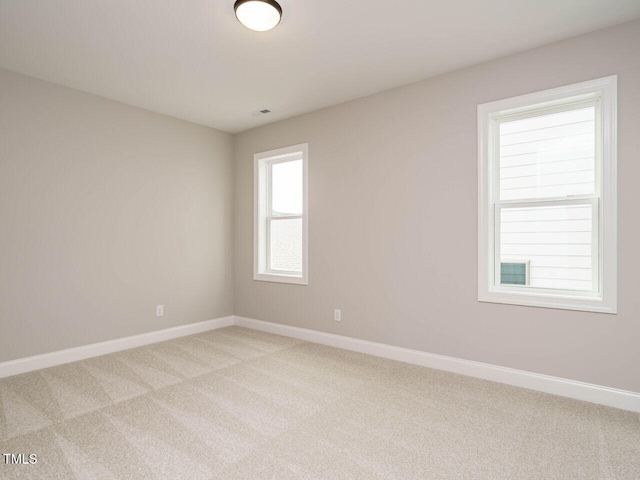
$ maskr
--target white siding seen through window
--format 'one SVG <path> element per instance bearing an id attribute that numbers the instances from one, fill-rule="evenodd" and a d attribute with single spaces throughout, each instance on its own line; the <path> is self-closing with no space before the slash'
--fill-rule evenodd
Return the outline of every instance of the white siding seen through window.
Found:
<path id="1" fill-rule="evenodd" d="M 536 112 L 535 116 L 499 123 L 500 201 L 559 199 L 581 196 L 594 196 L 596 189 L 595 181 L 596 141 L 595 104 L 547 114 Z M 597 265 L 593 265 L 595 258 L 593 206 L 590 199 L 585 198 L 584 203 L 579 204 L 512 208 L 502 208 L 500 212 L 500 243 L 501 263 L 507 263 L 516 259 L 530 260 L 530 287 L 590 291 L 597 289 Z"/>
<path id="2" fill-rule="evenodd" d="M 615 76 L 482 105 L 478 108 L 479 148 L 479 299 L 484 301 L 599 311 L 614 313 L 616 309 L 616 234 Z"/>

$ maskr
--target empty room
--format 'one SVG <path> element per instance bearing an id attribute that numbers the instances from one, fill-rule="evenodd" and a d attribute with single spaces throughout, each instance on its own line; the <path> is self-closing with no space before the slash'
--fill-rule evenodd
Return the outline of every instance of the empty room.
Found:
<path id="1" fill-rule="evenodd" d="M 640 480 L 640 188 L 634 184 L 640 177 L 640 0 L 413 0 L 397 3 L 374 0 L 0 0 L 0 479 L 87 480 L 381 479 L 386 480 Z"/>

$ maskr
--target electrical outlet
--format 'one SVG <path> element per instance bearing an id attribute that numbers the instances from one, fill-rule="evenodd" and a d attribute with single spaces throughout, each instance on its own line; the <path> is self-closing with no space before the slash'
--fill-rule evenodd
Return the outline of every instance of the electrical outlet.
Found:
<path id="1" fill-rule="evenodd" d="M 156 310 L 156 316 L 159 317 L 163 316 L 164 312 L 164 308 L 163 305 L 157 305 Z"/>
<path id="2" fill-rule="evenodd" d="M 341 322 L 341 310 L 339 309 L 334 309 L 334 320 L 338 322 Z"/>

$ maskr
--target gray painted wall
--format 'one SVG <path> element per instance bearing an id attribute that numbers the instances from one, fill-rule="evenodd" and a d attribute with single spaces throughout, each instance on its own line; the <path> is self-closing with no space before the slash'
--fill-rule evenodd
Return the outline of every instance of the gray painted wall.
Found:
<path id="1" fill-rule="evenodd" d="M 232 135 L 42 81 L 0 70 L 0 362 L 233 314 L 232 251 L 233 219 L 233 178 Z M 156 303 L 165 305 L 165 317 L 155 318 Z"/>
<path id="2" fill-rule="evenodd" d="M 636 21 L 232 136 L 217 131 L 13 73 L 0 70 L 0 362 L 228 315 L 239 315 L 640 392 L 640 348 L 640 298 L 636 271 L 640 268 L 640 229 L 637 220 L 640 137 L 640 21 Z M 480 103 L 613 74 L 619 75 L 619 315 L 610 315 L 477 303 L 477 251 L 476 106 Z M 304 141 L 310 146 L 310 286 L 256 282 L 252 280 L 252 154 Z M 155 304 L 165 304 L 165 317 L 155 318 Z M 333 308 L 342 308 L 343 322 L 333 322 Z"/>
<path id="3" fill-rule="evenodd" d="M 640 301 L 638 273 L 640 266 L 640 227 L 638 223 L 640 153 L 640 20 L 572 39 L 235 135 L 235 314 L 285 324 L 634 391 L 640 391 Z M 487 102 L 614 74 L 619 76 L 619 315 L 610 315 L 483 303 L 477 302 L 477 189 L 476 106 Z M 310 276 L 308 287 L 252 281 L 253 153 L 304 142 L 309 142 Z M 333 322 L 333 308 L 342 308 L 342 323 Z"/>

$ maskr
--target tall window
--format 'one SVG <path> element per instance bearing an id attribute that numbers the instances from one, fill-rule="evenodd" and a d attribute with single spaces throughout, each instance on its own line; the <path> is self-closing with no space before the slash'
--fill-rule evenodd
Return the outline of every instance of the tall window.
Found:
<path id="1" fill-rule="evenodd" d="M 307 236 L 308 215 L 307 196 L 307 177 L 308 147 L 306 143 L 254 155 L 254 278 L 258 280 L 308 285 Z"/>
<path id="2" fill-rule="evenodd" d="M 601 79 L 478 106 L 479 166 L 479 300 L 492 302 L 616 313 L 616 76 Z"/>

